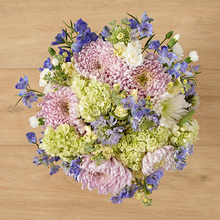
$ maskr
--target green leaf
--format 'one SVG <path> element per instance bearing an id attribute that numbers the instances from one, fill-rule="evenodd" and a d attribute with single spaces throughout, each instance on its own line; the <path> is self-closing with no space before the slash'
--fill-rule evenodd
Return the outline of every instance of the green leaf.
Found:
<path id="1" fill-rule="evenodd" d="M 187 57 L 184 61 L 189 64 L 190 63 L 193 61 L 189 58 L 191 57 Z"/>
<path id="2" fill-rule="evenodd" d="M 186 115 L 181 118 L 177 125 L 180 126 L 184 124 L 189 121 L 195 112 L 193 109 L 192 111 L 191 111 Z"/>
<path id="3" fill-rule="evenodd" d="M 49 47 L 48 49 L 48 53 L 49 52 L 51 56 L 53 56 L 57 53 L 56 52 L 53 48 Z"/>
<path id="4" fill-rule="evenodd" d="M 53 67 L 55 68 L 55 69 L 59 71 L 61 71 L 61 66 L 59 65 Z"/>
<path id="5" fill-rule="evenodd" d="M 39 124 L 40 125 L 44 125 L 45 123 L 44 118 L 38 118 Z"/>
<path id="6" fill-rule="evenodd" d="M 169 31 L 166 35 L 166 39 L 170 39 L 172 37 L 173 33 L 173 31 Z"/>

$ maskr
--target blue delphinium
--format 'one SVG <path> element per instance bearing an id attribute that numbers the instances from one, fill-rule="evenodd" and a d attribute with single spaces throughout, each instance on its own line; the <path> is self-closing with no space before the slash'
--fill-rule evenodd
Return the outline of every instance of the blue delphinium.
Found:
<path id="1" fill-rule="evenodd" d="M 158 40 L 154 40 L 156 41 L 150 41 L 148 45 L 148 49 L 157 50 L 159 49 L 160 45 L 160 41 Z"/>
<path id="2" fill-rule="evenodd" d="M 80 18 L 74 25 L 74 27 L 77 32 L 81 33 L 85 31 L 87 27 L 87 23 L 85 22 Z"/>
<path id="3" fill-rule="evenodd" d="M 154 186 L 159 184 L 160 179 L 163 177 L 164 173 L 162 170 L 161 170 L 154 172 L 155 173 L 149 175 L 146 179 L 146 181 L 145 179 L 146 183 L 151 184 L 149 185 L 154 185 Z"/>
<path id="4" fill-rule="evenodd" d="M 80 168 L 81 158 L 79 157 L 73 160 L 69 163 L 64 161 L 62 161 L 61 166 L 63 169 L 63 170 L 66 174 L 67 175 L 72 177 L 76 180 L 74 181 L 78 181 L 77 178 L 81 170 Z"/>
<path id="5" fill-rule="evenodd" d="M 26 135 L 26 137 L 29 143 L 34 144 L 38 143 L 37 142 L 37 138 L 35 133 L 33 132 L 28 132 Z"/>
<path id="6" fill-rule="evenodd" d="M 175 165 L 177 170 L 181 171 L 182 170 L 186 167 L 186 155 L 189 154 L 187 155 L 192 155 L 193 153 L 193 147 L 194 145 L 189 144 L 191 143 L 187 143 L 185 147 L 182 146 L 177 149 L 174 156 L 176 164 Z"/>
<path id="7" fill-rule="evenodd" d="M 38 98 L 38 96 L 34 93 L 36 92 L 27 92 L 24 96 L 22 100 L 24 105 L 28 108 L 32 108 L 33 106 L 33 102 L 37 102 Z"/>
<path id="8" fill-rule="evenodd" d="M 166 46 L 161 46 L 161 50 L 158 50 L 158 54 L 160 55 L 158 59 L 160 63 L 165 64 L 169 65 L 168 66 L 168 67 L 172 67 L 171 66 L 175 59 L 177 59 L 177 58 L 176 54 L 172 53 L 173 52 L 168 52 L 168 47 Z"/>
<path id="9" fill-rule="evenodd" d="M 103 28 L 103 32 L 102 30 L 101 35 L 105 38 L 111 37 L 110 36 L 111 31 L 110 33 L 111 29 L 111 28 L 107 26 L 104 26 Z"/>
<path id="10" fill-rule="evenodd" d="M 122 191 L 116 195 L 112 196 L 110 199 L 111 202 L 115 204 L 120 204 L 122 203 L 122 199 L 130 198 L 134 198 L 133 197 L 135 193 L 139 188 L 137 185 L 133 184 L 129 187 L 130 186 L 126 186 L 126 187 L 122 189 Z"/>
<path id="11" fill-rule="evenodd" d="M 45 150 L 44 150 L 40 148 L 37 149 L 37 154 L 41 155 L 38 157 L 34 157 L 33 159 L 33 163 L 36 165 L 40 165 L 42 164 L 46 166 L 47 168 L 50 164 L 50 175 L 52 175 L 58 172 L 60 168 L 60 166 L 58 165 L 54 165 L 53 162 L 56 162 L 60 160 L 60 157 L 58 156 L 52 157 L 47 154 L 46 154 Z"/>
<path id="12" fill-rule="evenodd" d="M 63 55 L 63 53 L 67 53 L 67 58 L 66 56 L 65 62 L 71 62 L 71 53 L 70 52 L 66 50 L 61 48 L 62 47 L 58 47 L 60 51 L 59 52 L 60 55 Z"/>
<path id="13" fill-rule="evenodd" d="M 26 92 L 26 88 L 28 85 L 28 77 L 26 76 L 25 75 L 23 79 L 22 76 L 19 81 L 20 82 L 16 84 L 15 87 L 16 89 L 20 89 L 22 91 L 19 92 L 19 96 L 23 96 Z"/>
<path id="14" fill-rule="evenodd" d="M 46 61 L 44 61 L 44 63 L 43 68 L 38 68 L 40 69 L 39 70 L 41 73 L 44 69 L 45 68 L 47 68 L 51 70 L 53 67 L 53 65 L 51 63 L 51 59 L 48 57 Z"/>
<path id="15" fill-rule="evenodd" d="M 55 41 L 51 43 L 52 46 L 55 45 L 61 44 L 65 42 L 65 40 L 64 40 L 66 36 L 66 32 L 63 30 L 62 29 L 62 33 L 58 33 L 56 37 L 55 36 Z"/>
<path id="16" fill-rule="evenodd" d="M 98 143 L 100 143 L 103 145 L 116 145 L 119 141 L 120 139 L 123 135 L 124 127 L 120 126 L 116 126 L 117 120 L 112 116 L 111 115 L 109 120 L 105 120 L 103 116 L 100 116 L 98 120 L 97 118 L 95 121 L 90 123 L 90 124 L 93 128 L 94 131 L 98 138 Z"/>
<path id="17" fill-rule="evenodd" d="M 131 29 L 137 29 L 138 25 L 138 22 L 134 19 L 129 19 L 128 21 L 131 23 L 129 25 Z"/>
<path id="18" fill-rule="evenodd" d="M 83 46 L 91 42 L 91 41 L 95 41 L 99 38 L 98 37 L 95 32 L 91 32 L 91 30 L 88 26 L 87 28 L 87 23 L 85 22 L 81 19 L 80 19 L 76 22 L 75 26 L 75 30 L 79 33 L 76 38 L 76 41 L 72 44 L 71 48 L 72 52 L 77 52 L 77 53 L 81 51 Z"/>
<path id="19" fill-rule="evenodd" d="M 151 36 L 153 31 L 153 27 L 149 22 L 153 21 L 153 19 L 148 17 L 145 11 L 144 14 L 142 16 L 141 20 L 141 24 L 139 24 L 137 25 L 139 33 L 139 35 L 142 37 L 146 37 L 144 36 L 148 37 Z"/>

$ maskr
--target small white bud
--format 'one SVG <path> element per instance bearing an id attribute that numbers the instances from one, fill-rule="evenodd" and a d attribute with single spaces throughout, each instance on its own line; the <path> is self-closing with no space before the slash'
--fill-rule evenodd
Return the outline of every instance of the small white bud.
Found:
<path id="1" fill-rule="evenodd" d="M 174 36 L 174 38 L 177 42 L 179 40 L 180 36 L 180 34 L 178 34 Z"/>
<path id="2" fill-rule="evenodd" d="M 59 63 L 58 59 L 54 58 L 52 61 L 53 66 L 57 66 Z"/>
<path id="3" fill-rule="evenodd" d="M 189 55 L 190 59 L 194 62 L 198 61 L 199 57 L 196 51 L 193 51 L 189 53 Z"/>
<path id="4" fill-rule="evenodd" d="M 35 117 L 37 116 L 33 116 L 29 118 L 30 126 L 33 128 L 35 128 L 39 126 L 39 122 L 37 118 Z"/>

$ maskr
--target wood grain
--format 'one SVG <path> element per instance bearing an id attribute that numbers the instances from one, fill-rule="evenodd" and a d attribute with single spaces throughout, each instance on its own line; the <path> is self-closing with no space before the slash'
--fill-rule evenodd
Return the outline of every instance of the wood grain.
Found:
<path id="1" fill-rule="evenodd" d="M 220 49 L 220 0 L 182 0 L 158 1 L 140 0 L 136 1 L 126 0 L 70 0 L 63 1 L 53 0 L 44 1 L 40 0 L 33 1 L 23 0 L 0 0 L 0 74 L 1 78 L 0 83 L 0 141 L 0 219 L 8 220 L 15 219 L 34 219 L 74 219 L 78 220 L 103 219 L 178 219 L 219 219 L 220 212 L 219 208 L 220 200 L 220 162 L 219 158 L 220 152 L 220 71 L 219 65 Z M 34 166 L 32 162 L 33 156 L 36 156 L 36 148 L 28 144 L 24 134 L 30 131 L 35 131 L 40 138 L 40 128 L 32 129 L 29 125 L 28 119 L 39 111 L 35 103 L 34 109 L 27 109 L 21 103 L 15 108 L 17 90 L 13 88 L 23 74 L 28 76 L 32 88 L 41 89 L 38 85 L 39 75 L 38 68 L 43 66 L 43 62 L 48 56 L 47 49 L 55 36 L 60 32 L 63 26 L 62 19 L 67 23 L 70 19 L 74 22 L 81 18 L 88 22 L 93 31 L 99 33 L 104 25 L 114 19 L 118 21 L 125 16 L 127 12 L 141 16 L 145 10 L 149 16 L 154 18 L 153 26 L 158 40 L 162 40 L 168 31 L 173 30 L 175 34 L 180 33 L 181 37 L 179 42 L 183 47 L 185 57 L 191 51 L 196 50 L 199 54 L 202 73 L 198 76 L 199 84 L 197 89 L 200 99 L 200 105 L 194 117 L 198 120 L 200 127 L 199 139 L 195 144 L 195 152 L 187 161 L 187 167 L 181 172 L 166 172 L 157 191 L 154 191 L 151 197 L 154 201 L 151 207 L 145 207 L 135 199 L 125 200 L 119 205 L 114 205 L 108 201 L 110 196 L 97 195 L 97 191 L 81 190 L 81 184 L 75 182 L 61 171 L 51 177 L 48 170 L 42 166 Z"/>

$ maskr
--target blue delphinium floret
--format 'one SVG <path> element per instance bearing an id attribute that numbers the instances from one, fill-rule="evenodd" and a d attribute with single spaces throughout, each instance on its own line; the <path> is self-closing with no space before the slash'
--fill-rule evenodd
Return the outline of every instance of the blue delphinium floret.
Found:
<path id="1" fill-rule="evenodd" d="M 110 33 L 111 29 L 111 28 L 107 26 L 104 26 L 103 28 L 103 32 L 102 30 L 101 35 L 105 38 L 111 37 L 110 36 L 111 31 Z"/>
<path id="2" fill-rule="evenodd" d="M 177 151 L 175 153 L 175 158 L 179 160 L 183 160 L 186 156 L 187 150 L 183 147 L 179 147 Z"/>
<path id="3" fill-rule="evenodd" d="M 34 144 L 38 143 L 37 142 L 37 138 L 35 133 L 33 132 L 28 132 L 26 135 L 26 137 L 29 143 Z"/>
<path id="4" fill-rule="evenodd" d="M 59 171 L 60 167 L 59 165 L 53 165 L 50 169 L 50 175 L 51 175 L 55 174 Z"/>
<path id="5" fill-rule="evenodd" d="M 55 36 L 55 41 L 51 43 L 52 46 L 55 45 L 61 44 L 65 42 L 65 40 L 64 40 L 66 36 L 66 32 L 63 30 L 62 29 L 62 33 L 58 33 L 56 37 Z"/>
<path id="6" fill-rule="evenodd" d="M 186 98 L 190 96 L 195 96 L 196 94 L 195 90 L 195 86 L 194 82 L 187 82 L 187 83 L 190 87 L 190 89 L 188 89 L 184 88 L 185 92 L 185 94 Z"/>
<path id="7" fill-rule="evenodd" d="M 74 25 L 75 30 L 80 33 L 84 32 L 86 29 L 88 24 L 80 18 Z"/>
<path id="8" fill-rule="evenodd" d="M 16 89 L 20 89 L 22 91 L 19 92 L 19 96 L 23 96 L 26 92 L 26 88 L 28 85 L 28 77 L 26 76 L 25 75 L 23 80 L 22 76 L 19 81 L 20 82 L 16 84 L 15 87 Z"/>
<path id="9" fill-rule="evenodd" d="M 146 11 L 145 11 L 142 16 L 141 19 L 142 22 L 150 22 L 155 20 L 153 18 L 149 18 L 147 15 Z"/>
<path id="10" fill-rule="evenodd" d="M 134 194 L 139 188 L 137 185 L 133 184 L 129 187 L 129 186 L 124 187 L 121 192 L 116 195 L 112 196 L 110 199 L 111 202 L 115 204 L 120 204 L 122 203 L 122 199 L 131 198 L 133 198 Z"/>
<path id="11" fill-rule="evenodd" d="M 33 104 L 33 102 L 37 102 L 38 98 L 38 96 L 34 93 L 36 92 L 27 92 L 23 98 L 22 100 L 24 105 L 28 108 L 32 108 Z"/>
<path id="12" fill-rule="evenodd" d="M 166 46 L 161 46 L 161 50 L 158 50 L 158 54 L 160 55 L 158 59 L 160 63 L 165 64 L 167 64 L 170 68 L 175 59 L 177 59 L 177 58 L 176 54 L 172 53 L 173 52 L 168 52 L 168 47 Z"/>
<path id="13" fill-rule="evenodd" d="M 138 23 L 135 19 L 130 19 L 128 20 L 130 23 L 129 25 L 131 29 L 137 29 Z"/>
<path id="14" fill-rule="evenodd" d="M 139 25 L 138 26 L 138 30 L 141 37 L 146 37 L 144 36 L 148 37 L 151 36 L 153 31 L 153 27 L 152 24 L 151 24 L 147 22 L 143 22 Z"/>
<path id="15" fill-rule="evenodd" d="M 148 45 L 148 49 L 157 50 L 159 49 L 160 45 L 160 41 L 158 40 L 154 40 L 156 41 L 150 41 Z"/>
<path id="16" fill-rule="evenodd" d="M 44 63 L 43 68 L 38 68 L 40 69 L 38 70 L 42 72 L 44 69 L 45 68 L 47 68 L 51 70 L 53 67 L 53 65 L 51 63 L 51 59 L 48 57 L 46 61 L 44 61 Z"/>
<path id="17" fill-rule="evenodd" d="M 151 185 L 158 185 L 161 178 L 163 177 L 164 173 L 162 170 L 161 170 L 154 172 L 155 173 L 149 175 L 146 179 L 146 181 L 145 179 L 146 183 L 150 184 Z"/>
<path id="18" fill-rule="evenodd" d="M 109 120 L 105 120 L 103 116 L 100 116 L 98 120 L 97 118 L 94 122 L 91 122 L 90 124 L 93 128 L 94 131 L 98 138 L 98 143 L 100 143 L 103 145 L 116 145 L 119 141 L 120 139 L 123 135 L 124 127 L 120 126 L 116 127 L 117 120 L 112 116 L 111 115 Z"/>
<path id="19" fill-rule="evenodd" d="M 74 181 L 78 181 L 77 178 L 77 177 L 79 174 L 81 170 L 80 169 L 81 158 L 77 158 L 73 160 L 69 163 L 64 161 L 62 161 L 61 166 L 63 169 L 63 170 L 66 174 L 67 175 L 72 177 L 76 180 Z"/>

